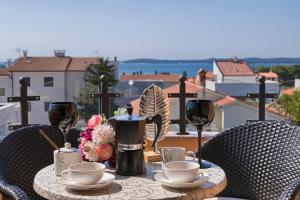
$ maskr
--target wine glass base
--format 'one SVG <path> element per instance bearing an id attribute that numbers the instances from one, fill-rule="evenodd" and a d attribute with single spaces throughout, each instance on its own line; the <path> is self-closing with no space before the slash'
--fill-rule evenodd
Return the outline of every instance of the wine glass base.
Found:
<path id="1" fill-rule="evenodd" d="M 211 164 L 208 163 L 208 162 L 201 160 L 200 169 L 205 169 L 213 167 L 211 165 Z"/>

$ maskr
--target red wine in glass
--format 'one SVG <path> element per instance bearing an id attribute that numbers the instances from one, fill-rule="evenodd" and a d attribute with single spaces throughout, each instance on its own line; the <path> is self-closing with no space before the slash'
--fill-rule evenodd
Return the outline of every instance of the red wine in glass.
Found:
<path id="1" fill-rule="evenodd" d="M 200 168 L 207 168 L 211 167 L 209 165 L 202 162 L 201 161 L 201 136 L 203 128 L 209 125 L 210 125 L 213 120 L 215 115 L 215 111 L 213 102 L 210 100 L 189 100 L 186 105 L 186 116 L 189 122 L 197 128 L 198 134 L 198 161 L 200 165 Z"/>
<path id="2" fill-rule="evenodd" d="M 51 102 L 49 106 L 48 117 L 50 122 L 52 126 L 58 128 L 63 135 L 64 139 L 64 143 L 68 142 L 67 141 L 67 136 L 68 132 L 71 128 L 75 126 L 79 118 L 79 114 L 75 103 L 73 102 Z"/>

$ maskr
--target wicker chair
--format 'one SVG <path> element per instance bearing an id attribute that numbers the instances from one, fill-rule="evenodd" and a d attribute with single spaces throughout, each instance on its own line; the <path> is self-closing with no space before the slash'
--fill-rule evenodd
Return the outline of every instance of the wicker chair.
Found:
<path id="1" fill-rule="evenodd" d="M 220 196 L 253 199 L 274 200 L 278 199 L 285 200 L 298 198 L 300 187 L 300 127 L 291 125 L 283 122 L 265 122 L 250 123 L 227 130 L 216 136 L 203 145 L 201 149 L 202 153 L 202 158 L 215 163 L 224 169 L 227 177 L 227 186 Z"/>
<path id="2" fill-rule="evenodd" d="M 31 199 L 44 199 L 34 192 L 32 185 L 35 174 L 41 169 L 53 163 L 53 148 L 38 132 L 39 129 L 44 130 L 51 139 L 59 146 L 63 146 L 63 138 L 59 131 L 51 126 L 43 125 L 36 125 L 19 129 L 12 132 L 3 139 L 0 143 L 0 193 L 4 193 L 4 199 L 18 199 L 22 200 Z M 80 130 L 73 129 L 69 132 L 68 141 L 71 141 L 73 147 L 78 147 L 78 143 L 76 139 L 79 137 Z"/>

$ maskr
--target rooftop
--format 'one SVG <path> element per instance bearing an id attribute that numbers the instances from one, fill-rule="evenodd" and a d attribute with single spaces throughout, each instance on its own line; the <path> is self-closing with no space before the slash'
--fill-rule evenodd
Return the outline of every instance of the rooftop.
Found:
<path id="1" fill-rule="evenodd" d="M 221 73 L 225 76 L 254 76 L 254 74 L 246 63 L 246 62 L 240 60 L 236 61 L 232 60 L 226 60 L 222 61 L 215 61 L 215 62 Z"/>
<path id="2" fill-rule="evenodd" d="M 67 71 L 85 71 L 88 66 L 92 64 L 97 64 L 98 62 L 97 58 L 95 57 L 75 57 L 71 58 L 71 61 L 67 69 Z"/>
<path id="3" fill-rule="evenodd" d="M 272 72 L 260 72 L 256 74 L 259 76 L 265 76 L 267 78 L 278 78 L 278 75 L 276 73 Z"/>
<path id="4" fill-rule="evenodd" d="M 91 64 L 96 64 L 97 62 L 97 58 L 95 57 L 73 57 L 75 58 L 69 57 L 23 57 L 16 59 L 15 64 L 6 69 L 11 72 L 49 72 L 70 71 L 85 71 L 86 68 Z"/>
<path id="5" fill-rule="evenodd" d="M 281 95 L 282 94 L 292 95 L 294 93 L 295 89 L 296 88 L 287 88 L 289 89 L 285 89 L 281 91 Z"/>
<path id="6" fill-rule="evenodd" d="M 131 80 L 135 81 L 138 80 L 160 80 L 164 82 L 178 82 L 180 77 L 179 75 L 161 74 L 137 74 L 135 75 L 121 75 L 120 80 L 128 81 Z"/>
<path id="7" fill-rule="evenodd" d="M 234 98 L 229 96 L 225 96 L 225 97 L 215 102 L 215 105 L 222 107 L 228 105 L 229 105 L 235 102 L 237 99 Z"/>
<path id="8" fill-rule="evenodd" d="M 0 76 L 9 76 L 10 74 L 7 69 L 8 68 L 0 68 Z"/>

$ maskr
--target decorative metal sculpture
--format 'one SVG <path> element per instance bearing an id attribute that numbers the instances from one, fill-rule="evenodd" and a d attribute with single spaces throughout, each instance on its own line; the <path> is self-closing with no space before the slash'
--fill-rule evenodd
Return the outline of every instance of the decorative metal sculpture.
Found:
<path id="1" fill-rule="evenodd" d="M 162 124 L 160 136 L 159 135 L 158 141 L 164 139 L 167 133 L 169 127 L 170 119 L 170 111 L 168 95 L 158 86 L 154 84 L 152 84 L 152 85 L 145 89 L 142 96 L 141 95 L 139 114 L 146 117 L 153 116 L 157 115 L 155 114 L 160 114 L 162 118 Z M 152 123 L 153 124 L 146 124 L 146 139 L 153 141 L 155 137 L 156 129 L 157 129 L 156 125 Z"/>

